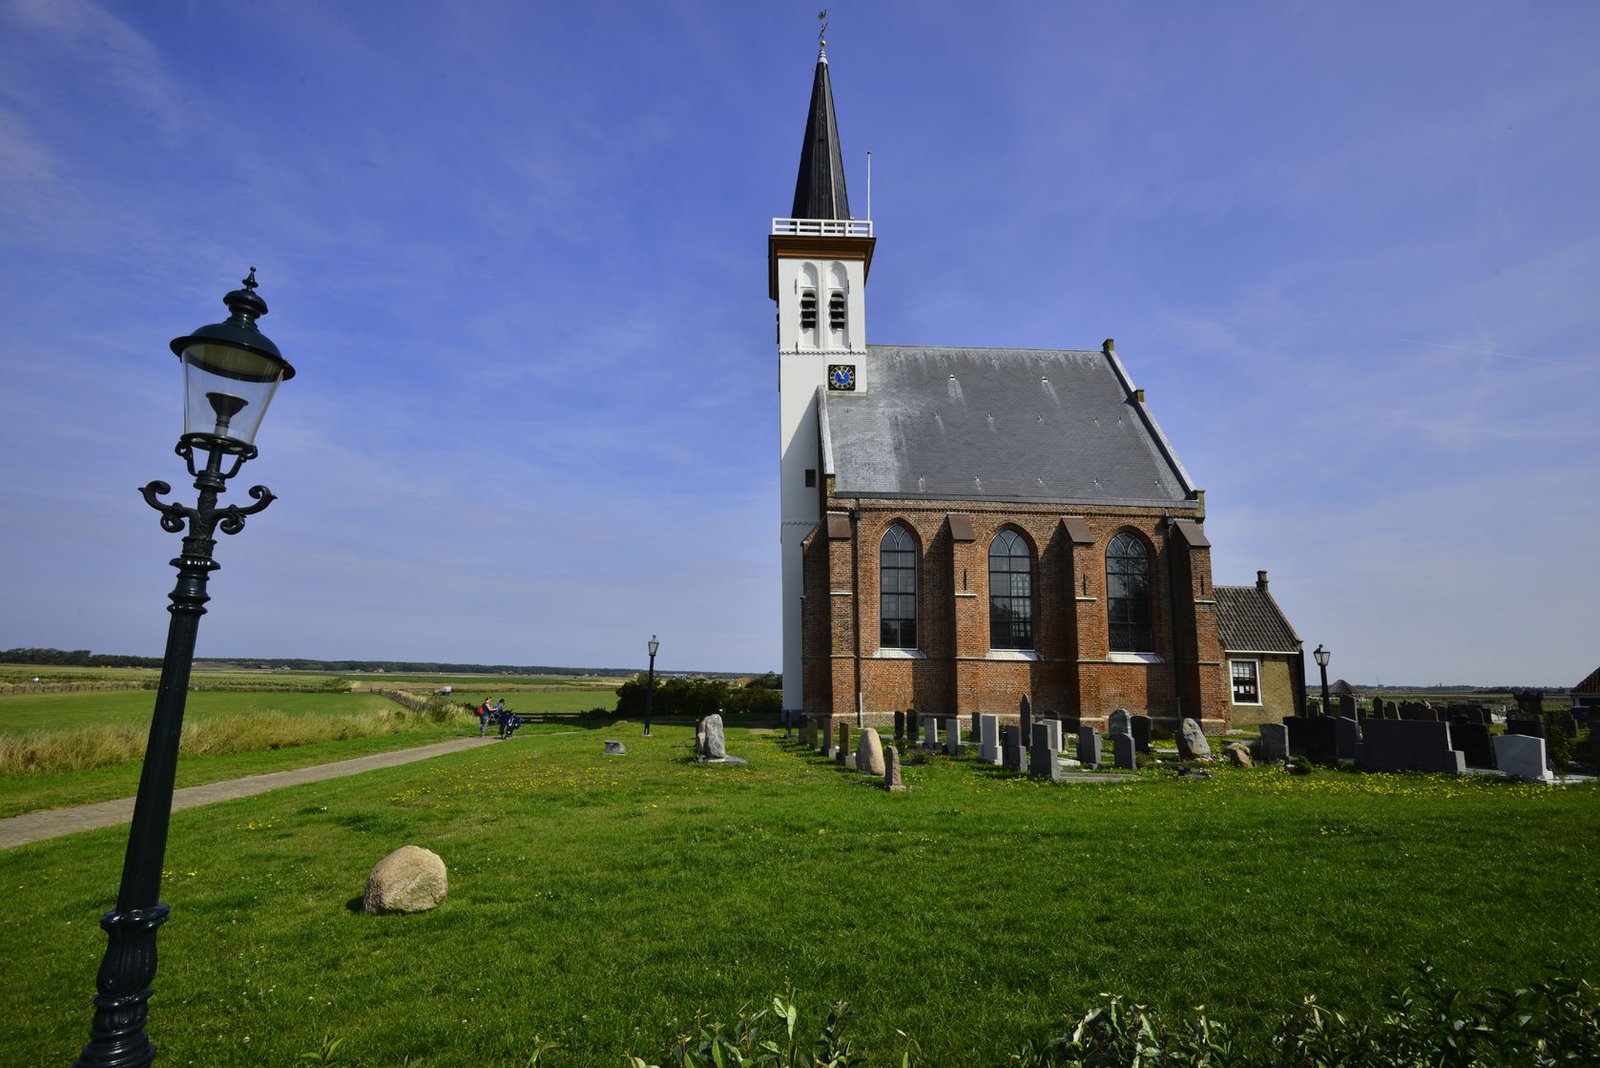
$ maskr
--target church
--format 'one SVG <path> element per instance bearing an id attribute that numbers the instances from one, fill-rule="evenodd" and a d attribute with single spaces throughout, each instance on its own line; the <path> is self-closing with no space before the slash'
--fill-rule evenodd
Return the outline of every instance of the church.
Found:
<path id="1" fill-rule="evenodd" d="M 783 708 L 880 725 L 899 709 L 940 716 L 1015 713 L 1025 695 L 1037 716 L 1101 725 L 1117 707 L 1152 716 L 1161 727 L 1192 717 L 1210 734 L 1229 728 L 1237 701 L 1261 712 L 1260 688 L 1240 687 L 1246 661 L 1229 664 L 1204 526 L 1205 499 L 1160 428 L 1110 339 L 1091 349 L 1005 349 L 867 344 L 867 287 L 876 239 L 871 221 L 851 216 L 824 41 L 815 71 L 791 212 L 773 220 L 769 238 L 769 295 L 776 302 L 780 392 Z M 1287 646 L 1275 654 L 1304 683 L 1298 638 L 1278 612 Z"/>

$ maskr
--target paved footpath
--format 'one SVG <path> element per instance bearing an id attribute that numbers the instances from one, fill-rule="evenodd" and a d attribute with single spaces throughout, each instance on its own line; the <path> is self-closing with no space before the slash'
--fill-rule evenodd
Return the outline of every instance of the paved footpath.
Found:
<path id="1" fill-rule="evenodd" d="M 400 765 L 499 742 L 499 738 L 475 736 L 330 763 L 183 788 L 175 790 L 172 808 L 176 811 L 225 800 L 246 797 L 285 787 L 357 774 L 380 768 Z M 130 823 L 136 799 L 129 797 L 106 802 L 35 812 L 0 820 L 0 850 L 83 831 Z"/>

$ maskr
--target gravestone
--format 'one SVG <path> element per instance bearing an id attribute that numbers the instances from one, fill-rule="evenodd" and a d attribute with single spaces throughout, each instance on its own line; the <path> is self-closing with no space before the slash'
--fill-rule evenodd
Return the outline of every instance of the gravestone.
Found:
<path id="1" fill-rule="evenodd" d="M 1134 739 L 1136 752 L 1151 753 L 1151 735 L 1153 724 L 1151 717 L 1147 715 L 1132 715 L 1130 719 L 1131 732 Z"/>
<path id="2" fill-rule="evenodd" d="M 1544 694 L 1542 690 L 1534 689 L 1515 689 L 1510 692 L 1517 703 L 1519 718 L 1539 718 L 1543 710 Z"/>
<path id="3" fill-rule="evenodd" d="M 1118 708 L 1112 712 L 1108 718 L 1107 724 L 1108 734 L 1113 736 L 1124 734 L 1132 738 L 1131 715 L 1125 708 Z"/>
<path id="4" fill-rule="evenodd" d="M 1029 772 L 1030 776 L 1055 781 L 1061 781 L 1061 772 L 1058 757 L 1058 750 L 1050 746 L 1050 731 L 1044 723 L 1034 724 L 1033 744 L 1030 749 Z"/>
<path id="5" fill-rule="evenodd" d="M 1334 720 L 1336 756 L 1340 760 L 1356 760 L 1360 759 L 1362 739 L 1361 727 L 1354 718 L 1339 717 Z"/>
<path id="6" fill-rule="evenodd" d="M 1179 758 L 1207 762 L 1214 759 L 1207 740 L 1199 723 L 1191 718 L 1183 718 L 1179 736 Z"/>
<path id="7" fill-rule="evenodd" d="M 907 710 L 906 717 L 906 738 L 914 741 L 918 733 L 919 720 L 918 713 L 913 709 Z"/>
<path id="8" fill-rule="evenodd" d="M 1047 729 L 1048 746 L 1059 754 L 1062 749 L 1062 725 L 1059 719 L 1044 719 L 1039 722 Z"/>
<path id="9" fill-rule="evenodd" d="M 967 733 L 967 737 L 975 741 L 981 740 L 981 713 L 977 712 L 972 712 L 970 718 L 969 728 Z"/>
<path id="10" fill-rule="evenodd" d="M 626 755 L 626 749 L 623 743 L 619 740 L 608 740 L 604 740 L 604 753 L 607 755 Z"/>
<path id="11" fill-rule="evenodd" d="M 1283 723 L 1264 723 L 1259 727 L 1260 732 L 1257 744 L 1256 759 L 1263 764 L 1273 764 L 1287 761 L 1289 754 L 1288 728 Z"/>
<path id="12" fill-rule="evenodd" d="M 905 737 L 906 717 L 904 711 L 896 711 L 894 714 L 894 739 L 898 743 Z"/>
<path id="13" fill-rule="evenodd" d="M 1525 718 L 1508 718 L 1505 733 L 1508 734 L 1542 738 L 1546 737 L 1545 725 L 1541 719 Z"/>
<path id="14" fill-rule="evenodd" d="M 1032 726 L 1031 703 L 1025 694 L 1019 700 L 1019 716 L 1021 745 L 1026 748 L 1030 745 L 1032 734 Z"/>
<path id="15" fill-rule="evenodd" d="M 1452 746 L 1463 753 L 1465 766 L 1473 768 L 1496 768 L 1491 732 L 1485 724 L 1464 722 L 1450 726 Z"/>
<path id="16" fill-rule="evenodd" d="M 1338 762 L 1337 734 L 1333 718 L 1324 716 L 1309 717 L 1287 717 L 1284 722 L 1288 732 L 1289 755 L 1303 755 L 1313 764 L 1332 765 Z"/>
<path id="17" fill-rule="evenodd" d="M 1101 762 L 1101 748 L 1102 740 L 1093 727 L 1079 727 L 1078 734 L 1077 759 L 1081 765 L 1091 768 L 1098 768 Z"/>
<path id="18" fill-rule="evenodd" d="M 1450 724 L 1431 721 L 1383 721 L 1366 723 L 1363 734 L 1360 764 L 1365 769 L 1381 771 L 1409 771 L 1465 773 L 1464 754 L 1451 747 Z"/>
<path id="19" fill-rule="evenodd" d="M 1023 757 L 1023 750 L 1018 736 L 1019 732 L 1017 727 L 1007 725 L 1004 729 L 1002 737 L 1002 765 L 1005 771 L 1018 772 L 1022 771 Z"/>
<path id="20" fill-rule="evenodd" d="M 1137 769 L 1137 759 L 1131 734 L 1115 734 L 1110 737 L 1113 745 L 1113 766 L 1118 769 L 1133 770 Z"/>
<path id="21" fill-rule="evenodd" d="M 1372 707 L 1369 714 L 1371 718 L 1383 718 L 1384 700 L 1380 697 L 1374 696 L 1372 699 Z"/>
<path id="22" fill-rule="evenodd" d="M 884 787 L 891 792 L 902 792 L 906 790 L 901 777 L 901 769 L 899 753 L 896 746 L 888 746 L 884 752 Z"/>
<path id="23" fill-rule="evenodd" d="M 981 715 L 979 719 L 979 760 L 992 765 L 998 765 L 1001 761 L 999 717 L 995 715 Z"/>
<path id="24" fill-rule="evenodd" d="M 1340 694 L 1339 701 L 1339 715 L 1354 721 L 1356 718 L 1357 702 L 1355 696 L 1350 693 Z"/>
<path id="25" fill-rule="evenodd" d="M 823 742 L 821 752 L 825 757 L 832 757 L 834 749 L 834 722 L 831 715 L 824 720 L 823 729 Z"/>
<path id="26" fill-rule="evenodd" d="M 1553 781 L 1553 776 L 1548 766 L 1545 738 L 1535 736 L 1506 734 L 1495 737 L 1493 741 L 1497 768 L 1508 778 L 1547 783 Z"/>
<path id="27" fill-rule="evenodd" d="M 947 720 L 946 754 L 953 756 L 960 756 L 963 750 L 960 719 L 953 719 Z"/>
<path id="28" fill-rule="evenodd" d="M 836 761 L 841 766 L 846 766 L 848 760 L 851 755 L 849 737 L 850 728 L 847 722 L 841 721 L 839 727 L 838 744 L 836 754 Z"/>
<path id="29" fill-rule="evenodd" d="M 862 775 L 885 775 L 885 757 L 880 737 L 876 729 L 868 727 L 861 730 L 861 737 L 856 750 L 856 768 Z"/>
<path id="30" fill-rule="evenodd" d="M 930 749 L 937 749 L 939 741 L 938 725 L 935 719 L 929 718 L 923 722 L 923 747 Z"/>
<path id="31" fill-rule="evenodd" d="M 1385 700 L 1383 708 L 1383 718 L 1388 719 L 1398 719 L 1398 710 L 1396 702 L 1392 700 Z"/>
<path id="32" fill-rule="evenodd" d="M 700 754 L 703 760 L 721 760 L 727 757 L 723 724 L 721 714 L 711 714 L 702 720 L 703 732 L 703 747 Z"/>

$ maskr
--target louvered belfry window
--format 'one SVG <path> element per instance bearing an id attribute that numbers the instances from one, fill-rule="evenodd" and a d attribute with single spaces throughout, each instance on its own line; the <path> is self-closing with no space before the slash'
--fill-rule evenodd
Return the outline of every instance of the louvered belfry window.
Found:
<path id="1" fill-rule="evenodd" d="M 800 327 L 803 331 L 807 329 L 816 330 L 818 323 L 818 307 L 816 291 L 808 289 L 802 292 L 800 298 Z"/>

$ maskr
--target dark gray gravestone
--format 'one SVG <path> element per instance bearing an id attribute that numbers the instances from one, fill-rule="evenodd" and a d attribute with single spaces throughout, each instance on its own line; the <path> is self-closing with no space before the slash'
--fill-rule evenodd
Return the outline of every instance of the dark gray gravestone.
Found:
<path id="1" fill-rule="evenodd" d="M 1003 729 L 1002 748 L 1002 766 L 1006 771 L 1021 772 L 1023 765 L 1023 750 L 1018 737 L 1018 728 L 1008 725 Z"/>
<path id="2" fill-rule="evenodd" d="M 1260 726 L 1260 733 L 1255 760 L 1262 764 L 1278 763 L 1287 760 L 1289 753 L 1288 729 L 1281 723 L 1265 723 Z"/>
<path id="3" fill-rule="evenodd" d="M 1336 752 L 1339 760 L 1359 760 L 1362 741 L 1361 728 L 1356 719 L 1341 717 L 1334 720 Z"/>
<path id="4" fill-rule="evenodd" d="M 1125 708 L 1118 708 L 1111 713 L 1107 721 L 1108 734 L 1114 736 L 1118 734 L 1128 734 L 1131 738 L 1131 714 Z"/>
<path id="5" fill-rule="evenodd" d="M 841 766 L 845 766 L 851 753 L 849 741 L 850 731 L 848 722 L 840 721 L 838 743 L 836 755 L 836 761 Z"/>
<path id="6" fill-rule="evenodd" d="M 1289 750 L 1291 755 L 1302 755 L 1315 764 L 1331 765 L 1337 763 L 1338 757 L 1337 735 L 1333 717 L 1316 716 L 1312 717 L 1285 717 L 1284 724 L 1288 731 Z"/>
<path id="7" fill-rule="evenodd" d="M 1060 782 L 1061 774 L 1057 750 L 1050 746 L 1050 731 L 1044 723 L 1034 725 L 1033 744 L 1030 749 L 1029 775 Z"/>
<path id="8" fill-rule="evenodd" d="M 1078 736 L 1077 758 L 1081 765 L 1092 768 L 1098 768 L 1102 758 L 1101 750 L 1102 740 L 1093 727 L 1079 727 Z"/>
<path id="9" fill-rule="evenodd" d="M 902 711 L 896 711 L 894 714 L 894 738 L 897 743 L 905 737 L 906 721 L 906 714 Z"/>
<path id="10" fill-rule="evenodd" d="M 823 742 L 821 752 L 826 757 L 832 757 L 834 750 L 834 721 L 830 714 L 824 721 L 823 728 Z"/>
<path id="11" fill-rule="evenodd" d="M 1110 737 L 1113 745 L 1113 766 L 1118 769 L 1132 770 L 1137 768 L 1137 763 L 1132 734 L 1115 734 Z"/>
<path id="12" fill-rule="evenodd" d="M 1130 725 L 1137 752 L 1151 753 L 1151 743 L 1152 719 L 1146 715 L 1132 715 L 1130 719 Z"/>
<path id="13" fill-rule="evenodd" d="M 1505 731 L 1506 734 L 1546 738 L 1545 726 L 1542 720 L 1527 718 L 1508 718 Z"/>
<path id="14" fill-rule="evenodd" d="M 1487 726 L 1480 723 L 1464 722 L 1450 725 L 1451 741 L 1453 747 L 1461 751 L 1467 767 L 1492 769 L 1497 767 L 1494 756 L 1491 734 Z"/>
<path id="15" fill-rule="evenodd" d="M 1380 771 L 1412 771 L 1465 773 L 1463 753 L 1451 747 L 1450 725 L 1444 723 L 1425 721 L 1385 721 L 1368 722 L 1364 733 L 1361 763 L 1362 768 Z"/>
<path id="16" fill-rule="evenodd" d="M 1025 749 L 1030 743 L 1032 736 L 1032 725 L 1031 704 L 1027 696 L 1023 695 L 1019 702 L 1019 718 L 1021 743 Z"/>
<path id="17" fill-rule="evenodd" d="M 937 749 L 939 741 L 938 723 L 936 719 L 929 718 L 922 721 L 923 735 L 921 744 L 924 749 Z"/>
<path id="18" fill-rule="evenodd" d="M 1384 702 L 1383 713 L 1383 718 L 1388 719 L 1398 719 L 1398 711 L 1396 702 L 1389 700 Z"/>
<path id="19" fill-rule="evenodd" d="M 1374 696 L 1372 699 L 1372 706 L 1371 711 L 1367 714 L 1374 718 L 1382 718 L 1384 701 L 1381 697 Z"/>
<path id="20" fill-rule="evenodd" d="M 906 790 L 901 778 L 901 769 L 899 753 L 897 747 L 891 745 L 885 748 L 884 753 L 885 770 L 884 777 L 884 787 L 891 792 L 901 792 Z"/>
<path id="21" fill-rule="evenodd" d="M 1357 701 L 1353 694 L 1346 693 L 1339 696 L 1339 716 L 1353 720 L 1356 720 Z"/>
<path id="22" fill-rule="evenodd" d="M 914 742 L 917 736 L 919 719 L 918 713 L 913 709 L 906 712 L 906 738 Z"/>
<path id="23" fill-rule="evenodd" d="M 961 755 L 963 751 L 961 728 L 961 723 L 959 719 L 953 718 L 946 721 L 946 751 L 948 755 L 955 756 Z"/>

